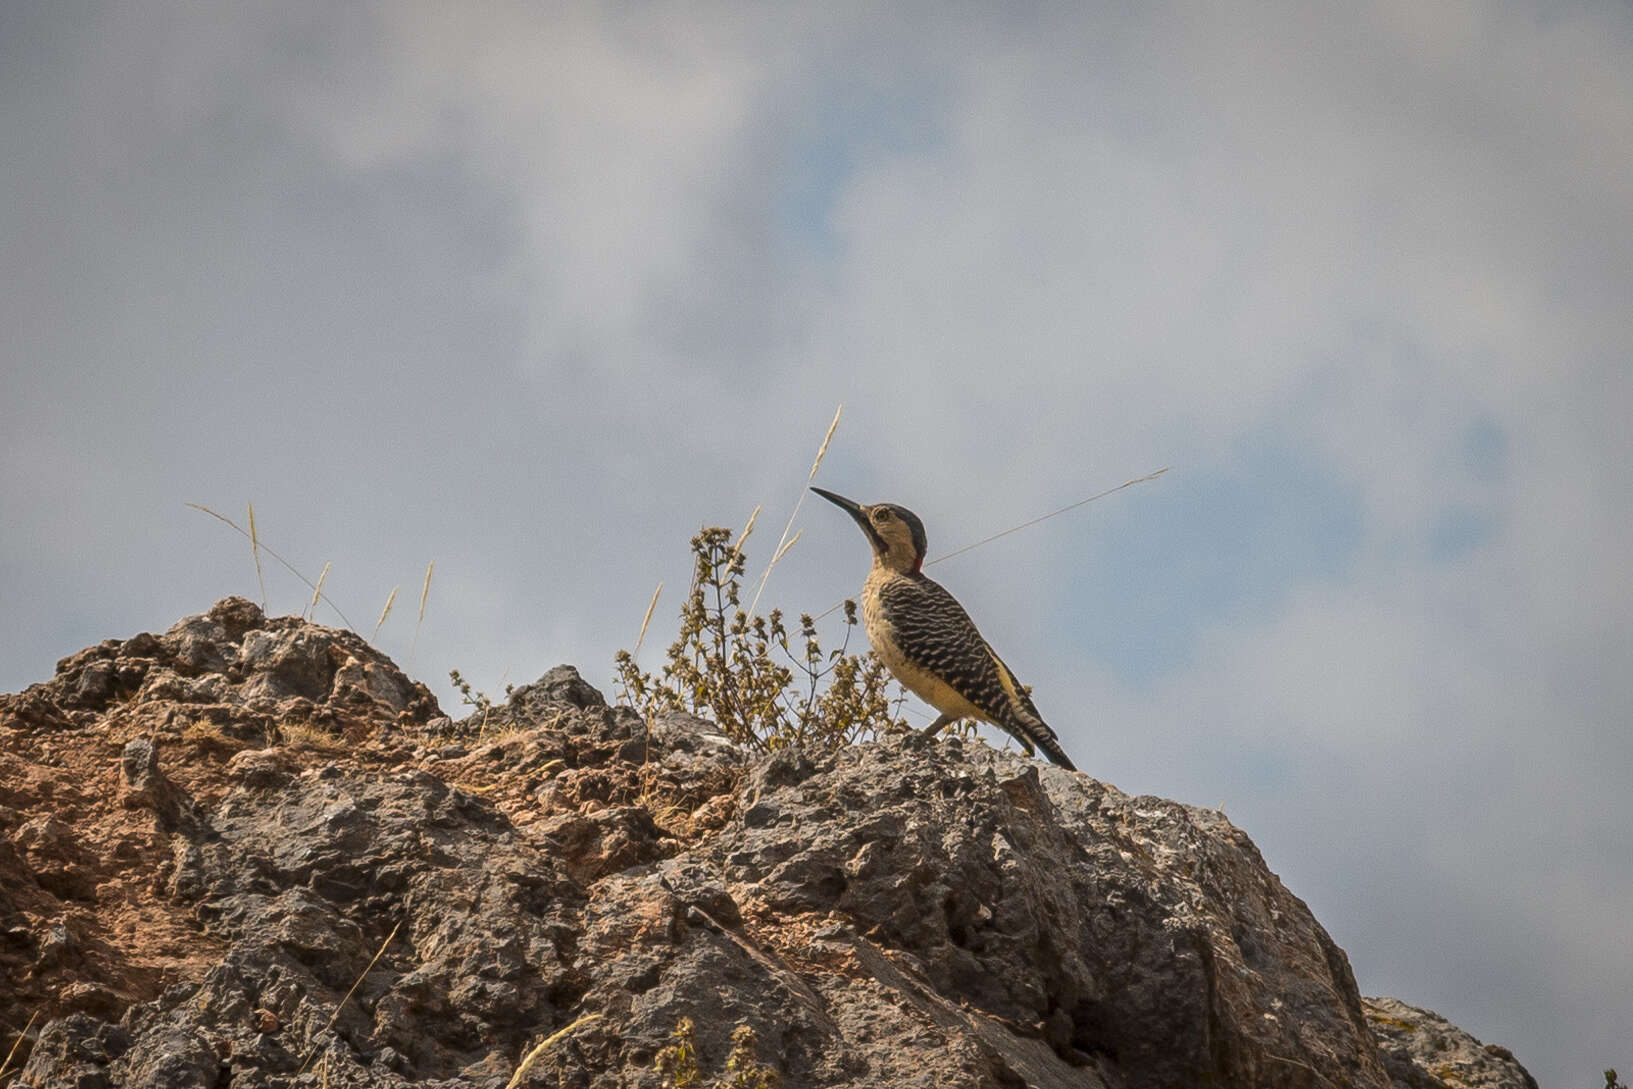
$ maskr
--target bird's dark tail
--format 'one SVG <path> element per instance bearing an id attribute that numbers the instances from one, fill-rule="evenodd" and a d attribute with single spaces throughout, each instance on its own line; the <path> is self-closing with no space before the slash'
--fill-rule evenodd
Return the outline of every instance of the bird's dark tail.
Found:
<path id="1" fill-rule="evenodd" d="M 1068 757 L 1054 736 L 1051 734 L 1038 736 L 1032 739 L 1036 745 L 1047 755 L 1051 762 L 1058 766 L 1070 771 L 1077 771 L 1076 767 Z"/>
<path id="2" fill-rule="evenodd" d="M 1000 727 L 1013 736 L 1031 756 L 1035 748 L 1041 750 L 1053 764 L 1071 771 L 1077 770 L 1058 742 L 1057 736 L 1051 728 L 1039 718 L 1030 719 L 1012 711 L 1007 725 L 1000 722 Z"/>

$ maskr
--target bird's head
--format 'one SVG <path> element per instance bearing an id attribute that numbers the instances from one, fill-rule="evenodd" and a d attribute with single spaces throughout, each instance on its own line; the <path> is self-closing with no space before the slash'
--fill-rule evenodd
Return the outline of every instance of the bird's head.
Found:
<path id="1" fill-rule="evenodd" d="M 888 503 L 864 505 L 823 489 L 812 487 L 812 491 L 845 510 L 852 516 L 869 540 L 876 563 L 888 569 L 905 573 L 917 573 L 922 566 L 927 546 L 923 523 L 914 513 L 899 505 Z"/>

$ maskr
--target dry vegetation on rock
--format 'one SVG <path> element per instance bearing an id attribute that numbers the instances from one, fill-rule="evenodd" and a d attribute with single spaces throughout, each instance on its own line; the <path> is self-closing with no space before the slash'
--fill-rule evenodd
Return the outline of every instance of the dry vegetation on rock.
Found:
<path id="1" fill-rule="evenodd" d="M 849 646 L 858 621 L 855 602 L 844 601 L 844 638 L 840 647 L 824 653 L 813 617 L 802 615 L 798 632 L 791 638 L 779 609 L 763 617 L 741 607 L 740 594 L 746 559 L 740 543 L 732 544 L 730 531 L 716 526 L 702 531 L 691 541 L 694 569 L 689 591 L 681 613 L 679 631 L 657 675 L 640 669 L 631 652 L 619 651 L 616 664 L 625 700 L 648 716 L 679 710 L 708 718 L 734 741 L 761 752 L 790 745 L 825 752 L 907 727 L 892 707 L 890 674 L 876 656 L 851 652 Z"/>

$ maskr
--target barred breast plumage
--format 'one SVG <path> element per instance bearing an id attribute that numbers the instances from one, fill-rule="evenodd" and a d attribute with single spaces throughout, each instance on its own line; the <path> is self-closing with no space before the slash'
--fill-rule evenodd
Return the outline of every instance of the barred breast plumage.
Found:
<path id="1" fill-rule="evenodd" d="M 986 720 L 1015 738 L 1029 754 L 1040 748 L 1056 765 L 1075 770 L 1027 691 L 979 632 L 966 611 L 947 589 L 921 573 L 898 573 L 877 565 L 864 583 L 862 602 L 864 624 L 875 652 L 903 685 L 947 717 Z"/>

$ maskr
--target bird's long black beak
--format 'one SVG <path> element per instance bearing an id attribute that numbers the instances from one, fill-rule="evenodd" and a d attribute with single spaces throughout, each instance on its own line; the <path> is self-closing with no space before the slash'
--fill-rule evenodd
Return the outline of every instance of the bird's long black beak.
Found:
<path id="1" fill-rule="evenodd" d="M 810 490 L 849 513 L 866 532 L 871 531 L 867 515 L 861 504 L 832 492 L 813 486 Z"/>

